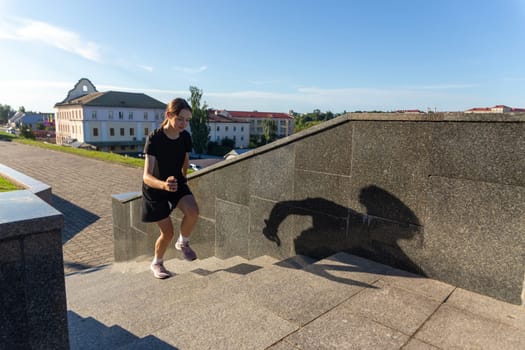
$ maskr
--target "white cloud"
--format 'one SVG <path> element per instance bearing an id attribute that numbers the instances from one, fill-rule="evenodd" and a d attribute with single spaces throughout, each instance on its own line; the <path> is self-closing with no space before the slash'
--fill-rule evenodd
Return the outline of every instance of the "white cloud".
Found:
<path id="1" fill-rule="evenodd" d="M 153 72 L 154 68 L 155 67 L 144 65 L 136 65 L 140 68 L 150 72 Z"/>
<path id="2" fill-rule="evenodd" d="M 0 39 L 9 40 L 33 42 L 39 42 L 77 55 L 92 61 L 100 61 L 100 48 L 96 43 L 81 39 L 80 35 L 75 32 L 64 29 L 44 22 L 27 19 L 8 19 L 2 18 L 0 26 Z"/>
<path id="3" fill-rule="evenodd" d="M 183 67 L 177 66 L 173 67 L 174 70 L 187 74 L 197 74 L 207 70 L 209 68 L 205 65 L 198 67 Z"/>
<path id="4" fill-rule="evenodd" d="M 279 84 L 282 82 L 278 80 L 264 80 L 262 81 L 251 81 L 248 83 L 255 85 L 270 85 Z"/>

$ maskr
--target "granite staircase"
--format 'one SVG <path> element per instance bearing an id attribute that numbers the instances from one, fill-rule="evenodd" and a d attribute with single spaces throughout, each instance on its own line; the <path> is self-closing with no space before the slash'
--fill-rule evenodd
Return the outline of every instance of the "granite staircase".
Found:
<path id="1" fill-rule="evenodd" d="M 468 292 L 441 282 L 421 277 L 345 253 L 340 253 L 318 261 L 300 256 L 281 261 L 265 256 L 249 260 L 237 256 L 224 260 L 213 257 L 191 262 L 175 259 L 166 262 L 166 267 L 177 275 L 165 280 L 156 280 L 149 270 L 149 262 L 131 262 L 110 265 L 66 276 L 70 349 L 262 349 L 281 350 L 304 349 L 432 349 L 454 347 L 524 349 L 525 314 L 521 308 Z M 464 327 L 474 322 L 478 326 L 473 337 L 466 336 Z"/>

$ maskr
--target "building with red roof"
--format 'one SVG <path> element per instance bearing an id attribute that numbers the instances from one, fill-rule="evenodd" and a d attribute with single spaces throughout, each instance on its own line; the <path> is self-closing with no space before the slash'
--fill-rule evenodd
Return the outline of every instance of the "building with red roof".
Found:
<path id="1" fill-rule="evenodd" d="M 277 137 L 280 138 L 292 135 L 294 131 L 294 119 L 291 115 L 286 113 L 264 112 L 252 111 L 254 112 L 238 111 L 216 110 L 210 110 L 210 115 L 219 116 L 228 120 L 249 123 L 249 132 L 250 136 L 261 136 L 264 134 L 263 129 L 263 120 L 274 120 L 277 127 Z"/>
<path id="2" fill-rule="evenodd" d="M 496 105 L 492 107 L 477 107 L 466 110 L 464 113 L 525 113 L 525 109 L 523 108 L 515 108 L 504 105 Z"/>

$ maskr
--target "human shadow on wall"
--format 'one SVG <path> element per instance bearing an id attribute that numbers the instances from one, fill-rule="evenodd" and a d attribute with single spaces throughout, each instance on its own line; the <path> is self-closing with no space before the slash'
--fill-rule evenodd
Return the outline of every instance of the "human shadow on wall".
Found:
<path id="1" fill-rule="evenodd" d="M 397 198 L 390 193 L 376 186 L 368 186 L 360 190 L 359 202 L 366 208 L 366 212 L 359 212 L 351 208 L 345 207 L 321 197 L 284 201 L 276 203 L 265 223 L 263 234 L 269 240 L 280 246 L 282 234 L 279 233 L 279 226 L 289 216 L 294 215 L 291 232 L 283 232 L 289 239 L 293 239 L 294 253 L 318 259 L 322 259 L 338 252 L 348 252 L 396 268 L 418 274 L 424 275 L 420 267 L 412 261 L 399 245 L 399 240 L 414 240 L 413 244 L 422 245 L 423 239 L 423 229 L 417 216 Z M 341 279 L 329 273 L 328 270 L 362 271 L 362 267 L 355 264 L 341 265 L 318 265 L 316 272 L 324 277 L 341 282 L 356 284 L 356 281 Z M 296 216 L 309 216 L 312 220 L 304 220 Z"/>

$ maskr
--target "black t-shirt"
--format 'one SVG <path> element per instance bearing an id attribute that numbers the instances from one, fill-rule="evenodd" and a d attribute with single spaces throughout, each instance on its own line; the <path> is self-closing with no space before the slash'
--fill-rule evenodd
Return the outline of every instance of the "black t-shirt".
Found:
<path id="1" fill-rule="evenodd" d="M 186 183 L 186 179 L 182 173 L 182 167 L 185 160 L 186 154 L 191 152 L 192 146 L 192 142 L 191 135 L 185 130 L 180 133 L 178 138 L 173 140 L 167 137 L 162 128 L 153 131 L 147 138 L 144 150 L 145 155 L 153 155 L 156 159 L 156 164 L 152 175 L 160 180 L 164 181 L 170 176 L 174 176 L 180 184 Z M 152 200 L 166 198 L 170 192 L 152 188 L 143 183 L 143 192 L 148 198 Z"/>

